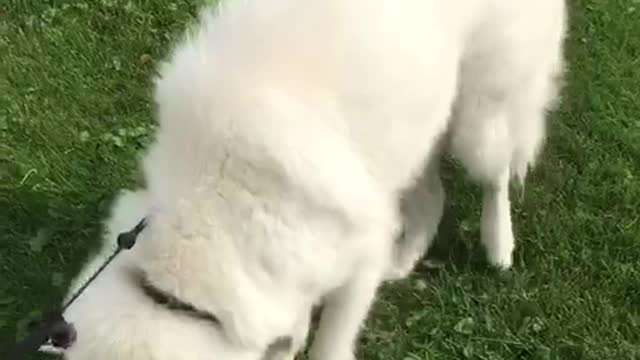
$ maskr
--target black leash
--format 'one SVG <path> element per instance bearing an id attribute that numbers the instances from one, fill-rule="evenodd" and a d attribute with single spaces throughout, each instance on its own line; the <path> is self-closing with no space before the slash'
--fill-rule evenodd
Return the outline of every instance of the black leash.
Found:
<path id="1" fill-rule="evenodd" d="M 119 234 L 117 240 L 118 247 L 107 259 L 93 275 L 86 281 L 62 307 L 62 313 L 66 310 L 77 300 L 88 287 L 110 264 L 123 250 L 129 250 L 134 246 L 138 236 L 146 226 L 146 220 L 144 217 L 132 230 Z"/>
<path id="2" fill-rule="evenodd" d="M 41 346 L 49 342 L 56 348 L 66 349 L 72 345 L 76 339 L 76 333 L 72 324 L 70 324 L 64 319 L 63 314 L 99 276 L 123 250 L 129 250 L 135 245 L 137 238 L 146 226 L 146 218 L 143 218 L 132 230 L 119 234 L 117 240 L 118 247 L 99 268 L 73 295 L 59 310 L 47 312 L 39 322 L 39 326 L 30 332 L 27 337 L 16 343 L 13 349 L 9 352 L 7 357 L 2 359 L 15 360 L 21 360 L 25 359 L 27 355 L 37 352 Z"/>

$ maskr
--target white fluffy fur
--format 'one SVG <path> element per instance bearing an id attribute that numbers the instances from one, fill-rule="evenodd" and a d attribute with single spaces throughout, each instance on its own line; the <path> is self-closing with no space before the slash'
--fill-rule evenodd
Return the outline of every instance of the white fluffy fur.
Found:
<path id="1" fill-rule="evenodd" d="M 508 266 L 513 246 L 507 184 L 512 173 L 523 177 L 528 164 L 533 161 L 544 136 L 544 110 L 554 95 L 553 77 L 560 72 L 564 6 L 561 0 L 406 0 L 235 0 L 224 3 L 216 13 L 206 13 L 198 30 L 182 42 L 162 69 L 155 91 L 160 130 L 144 161 L 148 190 L 121 195 L 114 208 L 107 237 L 112 242 L 117 232 L 127 230 L 145 215 L 149 223 L 134 249 L 117 259 L 65 315 L 78 329 L 78 342 L 65 353 L 69 360 L 174 359 L 261 360 L 266 347 L 278 336 L 293 336 L 295 347 L 281 358 L 289 359 L 305 345 L 311 307 L 323 301 L 325 308 L 311 352 L 312 360 L 352 360 L 355 340 L 378 286 L 386 277 L 403 277 L 426 248 L 439 220 L 444 196 L 433 160 L 438 158 L 443 134 L 449 133 L 451 151 L 463 161 L 473 175 L 487 182 L 482 236 L 493 262 Z M 146 298 L 130 278 L 131 269 L 145 270 L 154 285 L 220 317 L 221 328 L 167 310 Z M 111 243 L 86 267 L 81 280 L 106 256 Z M 393 242 L 404 214 L 408 237 L 397 243 Z M 401 191 L 417 193 L 403 198 L 402 212 L 397 208 Z"/>

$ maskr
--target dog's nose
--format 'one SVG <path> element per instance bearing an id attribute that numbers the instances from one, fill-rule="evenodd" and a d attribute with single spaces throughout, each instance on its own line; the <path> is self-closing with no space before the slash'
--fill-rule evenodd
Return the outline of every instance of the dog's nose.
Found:
<path id="1" fill-rule="evenodd" d="M 63 321 L 55 323 L 51 330 L 51 337 L 50 335 L 52 345 L 58 348 L 66 349 L 73 345 L 77 338 L 77 333 L 73 325 Z"/>

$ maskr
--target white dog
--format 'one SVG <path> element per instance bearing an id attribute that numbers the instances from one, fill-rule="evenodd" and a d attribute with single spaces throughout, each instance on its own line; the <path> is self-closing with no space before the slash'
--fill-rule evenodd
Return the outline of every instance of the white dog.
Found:
<path id="1" fill-rule="evenodd" d="M 155 91 L 160 129 L 144 161 L 147 190 L 120 195 L 114 208 L 104 249 L 86 266 L 71 294 L 110 253 L 116 233 L 130 229 L 144 216 L 148 221 L 136 246 L 116 259 L 64 315 L 77 328 L 77 341 L 64 353 L 69 360 L 255 360 L 290 359 L 305 346 L 312 306 L 323 302 L 324 309 L 310 354 L 312 360 L 353 360 L 355 340 L 381 281 L 402 276 L 412 268 L 439 221 L 443 196 L 435 166 L 428 166 L 415 195 L 405 196 L 402 213 L 397 205 L 401 193 L 417 181 L 426 162 L 439 156 L 441 137 L 449 130 L 453 150 L 476 176 L 488 182 L 483 217 L 483 238 L 493 263 L 508 267 L 513 246 L 507 184 L 513 174 L 523 177 L 528 164 L 533 161 L 544 136 L 544 110 L 555 95 L 553 78 L 561 71 L 565 8 L 561 0 L 405 0 L 234 0 L 203 16 L 199 28 L 181 42 L 161 71 Z M 407 238 L 395 244 L 403 213 L 407 218 Z"/>

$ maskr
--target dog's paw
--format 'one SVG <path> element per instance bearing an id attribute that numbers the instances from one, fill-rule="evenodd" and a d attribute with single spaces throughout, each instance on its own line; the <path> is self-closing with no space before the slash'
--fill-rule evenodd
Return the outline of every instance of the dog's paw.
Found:
<path id="1" fill-rule="evenodd" d="M 356 359 L 355 355 L 351 354 L 336 357 L 332 354 L 327 356 L 322 357 L 318 357 L 312 356 L 310 354 L 309 360 L 356 360 Z"/>
<path id="2" fill-rule="evenodd" d="M 316 348 L 312 346 L 309 352 L 309 360 L 356 360 L 356 357 L 351 349 L 348 350 L 328 349 L 327 348 L 323 349 Z"/>
<path id="3" fill-rule="evenodd" d="M 502 223 L 485 225 L 481 240 L 484 245 L 488 262 L 493 266 L 502 270 L 507 270 L 511 268 L 513 262 L 512 257 L 515 246 L 515 240 L 510 226 L 510 222 L 504 222 Z"/>
<path id="4" fill-rule="evenodd" d="M 433 270 L 441 269 L 445 267 L 445 262 L 442 260 L 434 258 L 428 258 L 423 261 L 422 264 L 426 269 Z"/>
<path id="5" fill-rule="evenodd" d="M 413 264 L 405 265 L 403 266 L 395 265 L 390 267 L 386 272 L 384 276 L 384 281 L 398 281 L 404 279 L 410 275 L 414 268 Z"/>
<path id="6" fill-rule="evenodd" d="M 513 263 L 512 256 L 512 250 L 508 249 L 492 249 L 487 251 L 487 259 L 490 264 L 494 267 L 500 270 L 507 270 L 511 268 Z"/>

